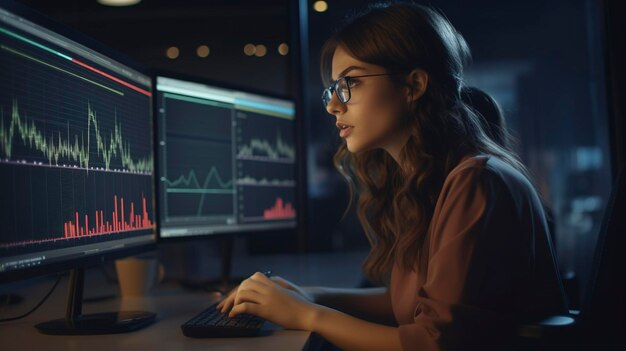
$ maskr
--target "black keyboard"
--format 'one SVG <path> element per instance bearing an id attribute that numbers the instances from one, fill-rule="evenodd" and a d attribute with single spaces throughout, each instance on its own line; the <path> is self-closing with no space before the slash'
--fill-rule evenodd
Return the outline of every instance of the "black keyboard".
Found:
<path id="1" fill-rule="evenodd" d="M 218 301 L 183 324 L 181 326 L 183 334 L 188 337 L 198 338 L 219 337 L 236 337 L 255 336 L 259 334 L 264 324 L 265 320 L 259 317 L 248 314 L 240 314 L 232 318 L 228 318 L 228 313 L 223 314 L 216 308 Z"/>

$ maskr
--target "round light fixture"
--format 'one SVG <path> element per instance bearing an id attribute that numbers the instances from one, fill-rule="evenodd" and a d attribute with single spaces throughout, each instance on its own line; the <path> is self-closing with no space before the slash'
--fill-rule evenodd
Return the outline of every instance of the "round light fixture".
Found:
<path id="1" fill-rule="evenodd" d="M 175 59 L 179 57 L 180 51 L 177 47 L 173 46 L 171 47 L 169 47 L 166 51 L 166 56 L 171 59 Z"/>
<path id="2" fill-rule="evenodd" d="M 313 9 L 317 12 L 324 12 L 328 10 L 328 5 L 326 1 L 316 1 L 313 5 Z"/>
<path id="3" fill-rule="evenodd" d="M 256 51 L 256 46 L 253 44 L 249 43 L 244 46 L 244 54 L 248 56 L 252 56 L 254 55 Z"/>
<path id="4" fill-rule="evenodd" d="M 267 49 L 265 45 L 259 44 L 261 45 L 256 45 L 255 56 L 260 57 L 262 57 L 266 55 L 267 51 Z"/>
<path id="5" fill-rule="evenodd" d="M 210 48 L 206 45 L 202 45 L 197 48 L 196 53 L 198 57 L 205 58 L 209 56 L 210 52 Z"/>
<path id="6" fill-rule="evenodd" d="M 135 5 L 141 2 L 141 0 L 97 0 L 99 4 L 107 6 L 114 6 L 118 7 L 129 6 Z"/>
<path id="7" fill-rule="evenodd" d="M 278 51 L 280 55 L 284 56 L 288 54 L 289 52 L 289 46 L 285 43 L 281 43 L 278 47 Z"/>

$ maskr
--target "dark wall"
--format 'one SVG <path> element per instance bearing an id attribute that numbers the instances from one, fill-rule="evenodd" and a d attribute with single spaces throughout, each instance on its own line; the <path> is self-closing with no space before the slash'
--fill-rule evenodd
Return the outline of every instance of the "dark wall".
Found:
<path id="1" fill-rule="evenodd" d="M 135 6 L 118 8 L 99 5 L 96 1 L 68 1 L 22 0 L 21 2 L 128 55 L 138 61 L 149 66 L 207 78 L 290 96 L 292 90 L 289 85 L 289 55 L 281 56 L 276 49 L 283 42 L 290 43 L 288 0 L 252 1 L 237 0 L 233 1 L 172 1 L 158 0 L 144 1 Z M 263 44 L 269 49 L 265 57 L 247 56 L 242 52 L 246 43 Z M 202 44 L 210 47 L 209 57 L 201 58 L 196 55 L 196 48 Z M 175 46 L 181 50 L 178 59 L 170 59 L 165 55 L 167 48 Z"/>

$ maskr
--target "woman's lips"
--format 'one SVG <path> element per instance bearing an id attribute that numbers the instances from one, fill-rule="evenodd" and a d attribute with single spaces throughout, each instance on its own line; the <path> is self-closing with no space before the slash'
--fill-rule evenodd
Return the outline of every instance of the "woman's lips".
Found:
<path id="1" fill-rule="evenodd" d="M 340 130 L 340 137 L 344 138 L 348 136 L 354 128 L 355 127 L 350 126 L 348 127 Z"/>
<path id="2" fill-rule="evenodd" d="M 340 132 L 340 137 L 344 138 L 348 136 L 354 128 L 355 127 L 344 123 L 338 122 L 337 121 L 336 125 Z"/>

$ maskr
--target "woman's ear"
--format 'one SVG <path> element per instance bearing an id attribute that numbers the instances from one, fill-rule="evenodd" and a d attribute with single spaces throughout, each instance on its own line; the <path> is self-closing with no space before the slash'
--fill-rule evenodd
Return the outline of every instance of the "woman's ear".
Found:
<path id="1" fill-rule="evenodd" d="M 409 100 L 409 102 L 414 102 L 418 100 L 425 92 L 427 88 L 428 84 L 428 73 L 421 69 L 416 68 L 407 75 L 406 80 L 408 87 L 408 93 L 407 97 Z"/>

